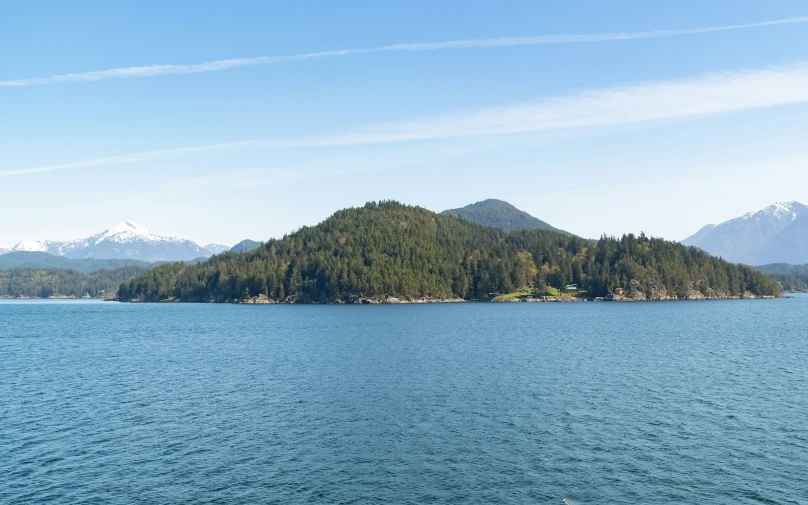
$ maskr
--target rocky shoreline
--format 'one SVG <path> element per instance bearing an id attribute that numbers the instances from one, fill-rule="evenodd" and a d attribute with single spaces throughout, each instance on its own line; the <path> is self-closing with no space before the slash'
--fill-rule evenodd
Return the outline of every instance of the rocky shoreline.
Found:
<path id="1" fill-rule="evenodd" d="M 767 299 L 790 298 L 786 296 L 758 296 L 749 292 L 737 296 L 723 295 L 715 295 L 708 297 L 699 292 L 698 295 L 691 293 L 681 298 L 673 296 L 650 298 L 646 296 L 638 297 L 632 297 L 624 295 L 613 295 L 602 298 L 571 297 L 555 296 L 520 298 L 502 298 L 487 300 L 466 300 L 458 298 L 451 299 L 426 297 L 408 300 L 391 297 L 382 298 L 364 297 L 357 297 L 346 300 L 332 300 L 316 302 L 303 300 L 289 300 L 279 301 L 273 300 L 264 295 L 244 300 L 236 300 L 231 303 L 250 305 L 289 304 L 327 304 L 334 305 L 351 304 L 374 305 L 399 304 L 471 303 L 565 303 L 588 302 L 633 302 L 666 301 L 722 300 L 743 299 Z M 164 300 L 168 302 L 176 302 L 179 300 Z"/>
<path id="2" fill-rule="evenodd" d="M 46 297 L 35 297 L 20 295 L 22 296 L 15 296 L 1 295 L 0 299 L 13 300 L 25 300 L 29 299 L 38 300 L 44 300 L 48 299 L 53 300 L 55 299 L 60 300 L 74 300 L 85 299 L 83 300 L 92 299 L 100 300 L 104 298 L 98 297 L 94 298 L 88 295 L 80 296 L 54 295 Z"/>
<path id="3" fill-rule="evenodd" d="M 346 300 L 340 300 L 336 299 L 317 302 L 304 300 L 292 300 L 276 301 L 262 294 L 257 297 L 244 300 L 235 300 L 234 303 L 241 304 L 324 304 L 363 304 L 367 305 L 386 304 L 423 304 L 446 303 L 464 303 L 468 300 L 457 298 L 450 299 L 446 298 L 424 297 L 413 299 L 402 299 L 394 297 L 377 298 L 371 297 L 352 297 Z"/>

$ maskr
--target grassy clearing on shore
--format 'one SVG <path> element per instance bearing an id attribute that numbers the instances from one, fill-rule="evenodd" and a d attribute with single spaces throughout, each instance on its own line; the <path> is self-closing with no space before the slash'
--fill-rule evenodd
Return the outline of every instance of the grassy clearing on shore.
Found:
<path id="1" fill-rule="evenodd" d="M 494 298 L 496 300 L 517 299 L 521 300 L 529 296 L 533 296 L 539 299 L 541 296 L 554 297 L 566 297 L 571 298 L 580 297 L 585 298 L 587 295 L 586 291 L 570 292 L 565 292 L 553 287 L 547 287 L 545 295 L 533 295 L 529 292 L 525 291 L 518 291 L 501 295 Z"/>
<path id="2" fill-rule="evenodd" d="M 505 294 L 495 297 L 495 299 L 503 300 L 504 299 L 520 299 L 528 297 L 526 296 L 531 296 L 529 292 L 525 291 L 519 291 Z"/>

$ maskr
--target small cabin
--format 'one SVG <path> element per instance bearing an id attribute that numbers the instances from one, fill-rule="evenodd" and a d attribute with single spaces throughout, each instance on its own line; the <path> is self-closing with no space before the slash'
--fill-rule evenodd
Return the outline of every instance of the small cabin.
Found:
<path id="1" fill-rule="evenodd" d="M 613 294 L 616 295 L 622 296 L 626 294 L 626 290 L 623 288 L 615 288 Z"/>
<path id="2" fill-rule="evenodd" d="M 569 292 L 573 292 L 578 291 L 578 285 L 576 284 L 569 284 L 565 286 L 565 291 Z"/>

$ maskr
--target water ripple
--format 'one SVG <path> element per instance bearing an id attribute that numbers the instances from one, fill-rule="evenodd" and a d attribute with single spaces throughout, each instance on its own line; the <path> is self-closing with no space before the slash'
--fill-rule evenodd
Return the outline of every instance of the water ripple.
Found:
<path id="1" fill-rule="evenodd" d="M 631 304 L 543 304 L 353 307 L 177 305 L 132 305 L 103 303 L 0 302 L 0 503 L 392 504 L 518 504 L 709 503 L 713 504 L 808 503 L 808 344 L 805 337 L 808 296 L 790 300 Z"/>

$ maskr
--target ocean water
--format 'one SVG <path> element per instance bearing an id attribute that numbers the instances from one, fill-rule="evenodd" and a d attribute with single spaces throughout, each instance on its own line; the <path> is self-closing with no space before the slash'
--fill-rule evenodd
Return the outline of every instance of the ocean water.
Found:
<path id="1" fill-rule="evenodd" d="M 147 504 L 683 504 L 808 503 L 808 296 L 785 300 L 646 303 L 514 304 L 468 304 L 409 306 L 242 306 L 40 301 L 0 301 L 0 504 Z"/>

